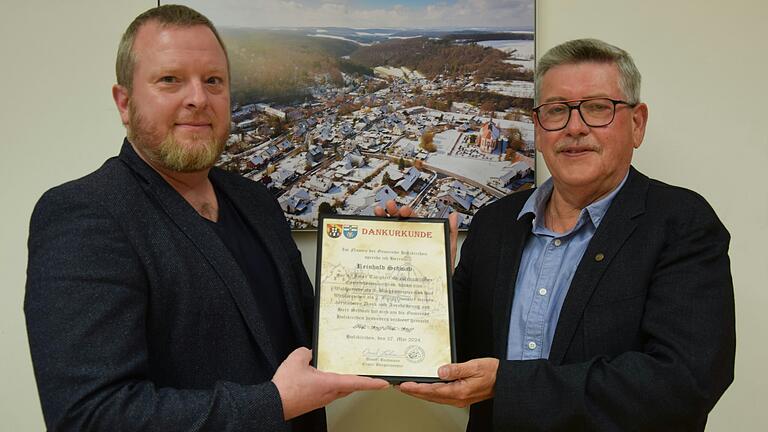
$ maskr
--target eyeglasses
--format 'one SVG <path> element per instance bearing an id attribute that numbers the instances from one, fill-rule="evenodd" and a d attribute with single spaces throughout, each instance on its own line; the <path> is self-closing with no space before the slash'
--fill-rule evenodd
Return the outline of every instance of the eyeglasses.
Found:
<path id="1" fill-rule="evenodd" d="M 540 126 L 547 131 L 556 131 L 564 129 L 569 122 L 572 110 L 577 109 L 582 120 L 588 127 L 603 127 L 608 125 L 613 122 L 616 110 L 616 105 L 623 104 L 633 108 L 638 104 L 632 104 L 625 101 L 615 100 L 608 98 L 596 98 L 590 99 L 548 103 L 542 104 L 533 109 L 536 114 Z"/>

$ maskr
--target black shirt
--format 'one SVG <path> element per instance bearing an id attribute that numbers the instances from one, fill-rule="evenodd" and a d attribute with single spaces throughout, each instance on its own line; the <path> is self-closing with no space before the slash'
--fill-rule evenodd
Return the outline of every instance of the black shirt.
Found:
<path id="1" fill-rule="evenodd" d="M 285 296 L 280 283 L 275 264 L 257 235 L 253 232 L 226 195 L 216 190 L 219 207 L 218 222 L 213 222 L 206 219 L 231 253 L 246 277 L 264 321 L 265 330 L 278 357 L 278 361 L 282 362 L 298 345 L 291 323 L 287 307 Z"/>

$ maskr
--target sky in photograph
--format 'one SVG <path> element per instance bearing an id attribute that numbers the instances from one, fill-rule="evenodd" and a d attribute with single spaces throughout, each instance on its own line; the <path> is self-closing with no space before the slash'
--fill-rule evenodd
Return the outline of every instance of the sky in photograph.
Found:
<path id="1" fill-rule="evenodd" d="M 449 27 L 482 28 L 532 29 L 534 17 L 534 0 L 411 0 L 407 1 L 375 0 L 221 0 L 214 1 L 197 0 L 175 0 L 198 10 L 211 18 L 216 26 L 237 27 L 340 27 L 363 28 L 444 28 Z M 161 4 L 172 3 L 161 0 Z"/>

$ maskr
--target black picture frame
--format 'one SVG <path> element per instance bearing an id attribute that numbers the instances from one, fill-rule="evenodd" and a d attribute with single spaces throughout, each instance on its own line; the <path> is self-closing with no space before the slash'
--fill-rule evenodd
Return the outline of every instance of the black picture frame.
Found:
<path id="1" fill-rule="evenodd" d="M 393 223 L 406 222 L 416 224 L 441 224 L 444 233 L 446 284 L 446 290 L 448 314 L 450 353 L 450 362 L 454 364 L 457 360 L 455 330 L 452 273 L 453 264 L 450 252 L 450 233 L 448 221 L 444 219 L 398 218 L 393 218 L 370 216 L 331 215 L 320 215 L 317 233 L 317 260 L 315 286 L 315 301 L 313 335 L 313 354 L 312 365 L 318 367 L 318 345 L 320 330 L 320 311 L 323 292 L 322 274 L 323 264 L 323 236 L 326 232 L 325 228 L 328 220 L 340 220 L 352 222 L 363 220 L 376 221 L 380 223 Z M 409 381 L 427 383 L 440 382 L 440 378 L 434 377 L 407 375 L 382 375 L 360 374 L 360 375 L 384 379 L 391 383 L 396 384 Z"/>

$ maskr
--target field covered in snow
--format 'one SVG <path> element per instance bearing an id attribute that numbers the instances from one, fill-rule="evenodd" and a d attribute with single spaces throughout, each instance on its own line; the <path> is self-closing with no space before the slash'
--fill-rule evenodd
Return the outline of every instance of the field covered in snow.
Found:
<path id="1" fill-rule="evenodd" d="M 511 54 L 511 58 L 505 61 L 506 63 L 513 64 L 518 64 L 531 71 L 534 67 L 535 53 L 535 44 L 533 40 L 490 40 L 478 42 L 478 45 L 495 48 Z"/>

